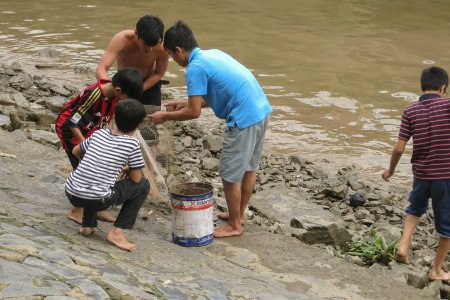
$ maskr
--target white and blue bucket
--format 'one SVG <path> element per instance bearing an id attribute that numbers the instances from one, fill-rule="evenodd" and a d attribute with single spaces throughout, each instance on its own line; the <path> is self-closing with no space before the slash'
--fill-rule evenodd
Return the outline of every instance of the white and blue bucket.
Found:
<path id="1" fill-rule="evenodd" d="M 174 186 L 170 190 L 172 213 L 172 234 L 173 242 L 179 245 L 188 247 L 197 246 L 203 246 L 209 244 L 213 241 L 214 226 L 213 219 L 213 186 L 207 183 L 191 182 L 193 183 L 185 183 Z"/>

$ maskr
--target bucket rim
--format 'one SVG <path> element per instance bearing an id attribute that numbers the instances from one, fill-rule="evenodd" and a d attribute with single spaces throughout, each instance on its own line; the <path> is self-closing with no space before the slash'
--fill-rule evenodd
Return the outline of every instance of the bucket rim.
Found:
<path id="1" fill-rule="evenodd" d="M 211 194 L 214 190 L 213 186 L 209 183 L 195 182 L 189 182 L 185 183 L 177 184 L 170 188 L 169 189 L 170 194 L 172 195 L 184 197 L 195 197 L 193 196 L 199 197 Z M 200 186 L 206 188 L 204 189 L 208 188 L 208 191 L 203 193 L 192 195 L 183 195 L 179 193 L 174 192 L 173 189 L 174 191 L 177 187 L 186 186 L 191 186 L 193 185 Z"/>

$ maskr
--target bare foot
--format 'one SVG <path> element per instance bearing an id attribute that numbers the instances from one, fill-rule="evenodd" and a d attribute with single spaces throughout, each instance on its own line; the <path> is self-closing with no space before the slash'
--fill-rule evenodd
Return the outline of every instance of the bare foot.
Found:
<path id="1" fill-rule="evenodd" d="M 109 215 L 107 211 L 98 211 L 97 214 L 97 218 L 100 220 L 109 222 L 113 222 L 117 219 L 116 218 L 110 215 Z"/>
<path id="2" fill-rule="evenodd" d="M 409 263 L 409 259 L 408 255 L 405 255 L 397 252 L 395 259 L 396 262 L 408 265 L 410 262 Z"/>
<path id="3" fill-rule="evenodd" d="M 218 218 L 223 220 L 228 221 L 229 219 L 229 212 L 227 211 L 223 212 L 220 212 L 217 214 Z M 245 215 L 243 218 L 241 215 L 241 225 L 243 226 L 245 223 Z"/>
<path id="4" fill-rule="evenodd" d="M 214 230 L 214 237 L 217 238 L 228 237 L 235 236 L 239 236 L 243 234 L 243 230 L 242 227 L 238 228 L 236 228 L 227 223 L 227 224 L 224 225 L 219 227 Z"/>
<path id="5" fill-rule="evenodd" d="M 95 228 L 93 227 L 81 227 L 80 230 L 80 234 L 86 237 L 93 234 L 95 232 Z"/>
<path id="6" fill-rule="evenodd" d="M 76 223 L 81 225 L 82 223 L 83 212 L 81 207 L 72 207 L 67 214 L 67 218 L 70 220 L 74 221 Z"/>
<path id="7" fill-rule="evenodd" d="M 123 229 L 119 228 L 113 226 L 109 232 L 107 234 L 105 238 L 107 241 L 119 248 L 123 250 L 129 251 L 131 252 L 136 250 L 136 246 L 128 241 L 125 237 Z"/>
<path id="8" fill-rule="evenodd" d="M 398 247 L 397 253 L 395 258 L 396 262 L 408 265 L 410 263 L 408 255 L 408 249 L 409 243 L 407 244 L 401 241 L 400 240 Z"/>
<path id="9" fill-rule="evenodd" d="M 449 281 L 450 279 L 450 273 L 445 272 L 442 270 L 439 272 L 438 273 L 432 270 L 431 270 L 428 275 L 428 279 L 431 281 L 438 280 Z"/>

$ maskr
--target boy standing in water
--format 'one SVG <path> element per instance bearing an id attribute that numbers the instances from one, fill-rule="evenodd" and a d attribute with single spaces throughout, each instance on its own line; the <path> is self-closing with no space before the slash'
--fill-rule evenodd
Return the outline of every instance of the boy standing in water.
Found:
<path id="1" fill-rule="evenodd" d="M 56 123 L 56 132 L 62 143 L 73 169 L 77 168 L 79 161 L 72 153 L 73 148 L 90 136 L 94 131 L 105 127 L 111 122 L 114 108 L 118 101 L 128 98 L 140 99 L 143 91 L 143 81 L 139 71 L 133 68 L 126 68 L 119 71 L 113 76 L 112 80 L 100 80 L 96 83 L 91 85 L 86 88 L 65 105 L 58 116 Z M 83 212 L 81 208 L 74 207 L 66 214 L 69 219 L 81 225 Z M 115 218 L 111 216 L 105 211 L 99 211 L 98 216 L 100 219 L 111 222 L 115 221 Z"/>
<path id="2" fill-rule="evenodd" d="M 437 251 L 433 265 L 428 275 L 428 280 L 450 280 L 450 273 L 445 272 L 442 267 L 450 247 L 450 145 L 449 141 L 450 135 L 450 98 L 445 96 L 449 81 L 448 73 L 443 69 L 436 66 L 423 70 L 421 77 L 421 86 L 423 93 L 418 102 L 406 108 L 403 114 L 397 143 L 393 149 L 389 168 L 383 172 L 382 177 L 386 182 L 393 175 L 396 167 L 404 151 L 407 141 L 413 137 L 412 169 L 414 177 L 412 190 L 409 196 L 409 205 L 405 210 L 407 215 L 405 220 L 404 232 L 399 243 L 396 261 L 409 264 L 408 252 L 411 236 L 419 222 L 420 216 L 427 211 L 429 198 L 432 198 L 432 206 L 434 214 L 436 231 L 440 234 Z"/>
<path id="3" fill-rule="evenodd" d="M 82 226 L 79 232 L 84 236 L 88 236 L 95 232 L 97 225 L 97 211 L 104 210 L 112 205 L 122 205 L 120 212 L 111 229 L 105 237 L 107 241 L 124 250 L 134 251 L 136 247 L 125 238 L 124 230 L 133 228 L 139 210 L 143 204 L 149 192 L 150 186 L 148 180 L 143 177 L 142 170 L 144 163 L 141 153 L 139 141 L 132 136 L 136 129 L 146 116 L 143 105 L 134 99 L 127 99 L 118 103 L 115 108 L 115 121 L 118 129 L 99 129 L 73 149 L 73 154 L 82 160 L 79 165 L 70 175 L 66 182 L 66 195 L 73 206 L 83 208 Z M 116 181 L 126 165 L 127 179 Z"/>

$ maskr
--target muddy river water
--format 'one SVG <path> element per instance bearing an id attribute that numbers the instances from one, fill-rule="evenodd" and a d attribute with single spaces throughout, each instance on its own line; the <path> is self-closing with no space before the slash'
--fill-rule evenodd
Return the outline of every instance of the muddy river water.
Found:
<path id="1" fill-rule="evenodd" d="M 402 111 L 420 95 L 419 75 L 422 69 L 434 64 L 450 70 L 450 1 L 401 0 L 397 1 L 381 0 L 286 0 L 282 1 L 264 0 L 228 0 L 220 1 L 200 0 L 188 1 L 174 0 L 156 1 L 42 0 L 38 1 L 24 0 L 7 1 L 0 0 L 0 57 L 14 58 L 18 54 L 32 55 L 42 49 L 50 48 L 62 52 L 63 67 L 72 69 L 75 65 L 86 65 L 94 67 L 113 34 L 124 29 L 133 29 L 138 18 L 146 13 L 161 16 L 167 28 L 180 18 L 191 26 L 202 49 L 216 48 L 226 51 L 252 70 L 263 87 L 274 109 L 267 141 L 267 151 L 286 154 L 294 153 L 326 158 L 341 164 L 357 163 L 367 170 L 378 173 L 387 165 L 390 152 L 395 141 Z M 184 71 L 172 61 L 166 76 L 177 96 L 184 96 Z M 399 167 L 405 174 L 409 174 L 408 152 Z"/>

